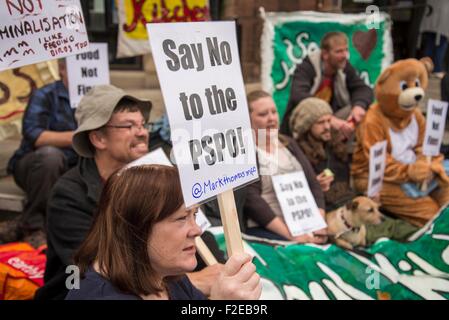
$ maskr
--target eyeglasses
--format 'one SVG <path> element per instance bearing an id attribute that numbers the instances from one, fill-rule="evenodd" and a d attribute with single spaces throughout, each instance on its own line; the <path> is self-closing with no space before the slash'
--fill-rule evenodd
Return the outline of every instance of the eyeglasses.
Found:
<path id="1" fill-rule="evenodd" d="M 133 123 L 118 125 L 105 125 L 105 127 L 109 127 L 114 128 L 123 129 L 134 130 L 132 131 L 137 132 L 139 131 L 143 128 L 148 131 L 151 131 L 154 124 L 153 122 L 144 122 L 146 123 L 137 124 Z"/>

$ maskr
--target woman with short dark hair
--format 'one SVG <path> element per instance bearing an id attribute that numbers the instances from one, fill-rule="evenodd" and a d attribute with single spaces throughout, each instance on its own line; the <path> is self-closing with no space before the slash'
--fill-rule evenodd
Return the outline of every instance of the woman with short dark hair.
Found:
<path id="1" fill-rule="evenodd" d="M 111 176 L 104 187 L 95 221 L 86 239 L 75 256 L 75 262 L 79 267 L 83 277 L 78 290 L 71 290 L 65 299 L 153 299 L 188 300 L 205 299 L 204 295 L 191 284 L 185 274 L 193 270 L 197 263 L 195 255 L 195 238 L 202 232 L 196 223 L 195 218 L 197 207 L 185 208 L 177 168 L 158 165 L 144 165 L 123 170 Z M 241 254 L 230 257 L 218 281 L 212 286 L 210 299 L 258 299 L 261 293 L 260 278 L 255 271 L 249 255 Z"/>

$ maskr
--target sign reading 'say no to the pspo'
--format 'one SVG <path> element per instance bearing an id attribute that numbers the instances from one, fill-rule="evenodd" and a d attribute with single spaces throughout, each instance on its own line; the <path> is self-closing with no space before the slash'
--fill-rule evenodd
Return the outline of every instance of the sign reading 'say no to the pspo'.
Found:
<path id="1" fill-rule="evenodd" d="M 225 191 L 253 181 L 258 178 L 255 156 L 254 145 L 251 133 L 248 109 L 239 59 L 234 22 L 198 22 L 195 23 L 147 24 L 147 30 L 169 119 L 176 162 L 179 168 L 184 199 L 187 206 L 205 201 Z"/>

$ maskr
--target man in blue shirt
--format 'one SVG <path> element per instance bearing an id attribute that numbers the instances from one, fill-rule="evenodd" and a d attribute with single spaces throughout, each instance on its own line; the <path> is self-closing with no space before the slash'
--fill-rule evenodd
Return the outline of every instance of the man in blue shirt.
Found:
<path id="1" fill-rule="evenodd" d="M 61 80 L 45 86 L 35 91 L 30 99 L 23 118 L 22 129 L 23 138 L 19 148 L 10 160 L 8 166 L 8 173 L 13 175 L 16 183 L 26 192 L 27 200 L 22 214 L 14 224 L 17 238 L 24 237 L 24 241 L 28 241 L 35 246 L 45 243 L 45 215 L 48 196 L 53 185 L 61 175 L 77 162 L 77 155 L 71 147 L 73 133 L 77 126 L 74 114 L 69 102 L 67 77 L 65 61 L 61 59 L 58 63 Z M 0 227 L 0 244 L 2 241 L 2 232 L 4 228 Z"/>

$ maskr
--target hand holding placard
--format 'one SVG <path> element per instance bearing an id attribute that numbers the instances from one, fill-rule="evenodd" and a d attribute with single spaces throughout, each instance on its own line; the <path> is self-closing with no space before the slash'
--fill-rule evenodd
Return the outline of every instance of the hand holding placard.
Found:
<path id="1" fill-rule="evenodd" d="M 182 189 L 186 206 L 202 203 L 217 195 L 224 228 L 228 253 L 242 252 L 243 248 L 233 193 L 234 188 L 251 182 L 258 178 L 254 144 L 251 131 L 245 91 L 240 66 L 235 30 L 235 22 L 200 22 L 199 23 L 147 24 L 149 38 L 170 124 L 175 158 L 179 169 Z"/>

